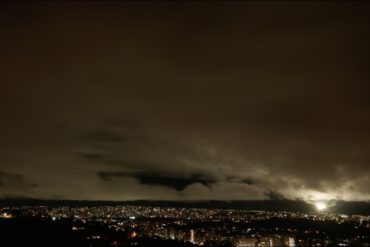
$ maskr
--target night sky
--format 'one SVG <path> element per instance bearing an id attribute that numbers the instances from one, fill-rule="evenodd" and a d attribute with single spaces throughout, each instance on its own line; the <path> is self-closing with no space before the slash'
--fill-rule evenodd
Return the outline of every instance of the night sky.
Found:
<path id="1" fill-rule="evenodd" d="M 215 2 L 41 2 L 0 2 L 0 198 L 19 198 L 97 200 L 233 200 L 278 199 L 328 200 L 332 199 L 370 201 L 370 4 L 366 2 Z"/>

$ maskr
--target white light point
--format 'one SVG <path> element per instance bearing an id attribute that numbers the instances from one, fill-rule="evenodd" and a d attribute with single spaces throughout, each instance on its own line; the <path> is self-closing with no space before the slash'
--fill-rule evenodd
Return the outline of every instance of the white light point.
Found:
<path id="1" fill-rule="evenodd" d="M 316 202 L 315 204 L 316 208 L 318 211 L 322 211 L 326 209 L 327 207 L 326 203 L 322 202 Z"/>

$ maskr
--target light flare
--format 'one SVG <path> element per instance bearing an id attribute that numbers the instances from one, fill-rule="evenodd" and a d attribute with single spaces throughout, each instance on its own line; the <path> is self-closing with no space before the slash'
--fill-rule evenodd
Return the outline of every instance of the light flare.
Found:
<path id="1" fill-rule="evenodd" d="M 326 203 L 322 202 L 317 202 L 316 201 L 315 206 L 318 211 L 322 211 L 326 209 L 327 207 Z"/>

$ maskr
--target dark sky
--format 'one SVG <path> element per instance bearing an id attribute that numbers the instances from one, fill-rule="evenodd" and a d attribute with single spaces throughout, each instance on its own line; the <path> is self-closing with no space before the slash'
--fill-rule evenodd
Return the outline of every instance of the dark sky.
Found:
<path id="1" fill-rule="evenodd" d="M 150 2 L 130 3 L 74 2 L 0 3 L 0 197 L 25 197 L 47 199 L 81 199 L 104 200 L 162 199 L 171 200 L 216 199 L 225 200 L 274 199 L 279 198 L 313 200 L 319 199 L 370 200 L 370 48 L 370 4 L 366 2 L 263 2 Z"/>

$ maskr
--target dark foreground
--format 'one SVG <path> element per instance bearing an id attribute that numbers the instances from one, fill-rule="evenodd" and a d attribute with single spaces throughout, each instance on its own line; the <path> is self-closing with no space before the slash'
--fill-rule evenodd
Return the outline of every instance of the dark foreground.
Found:
<path id="1" fill-rule="evenodd" d="M 74 225 L 71 220 L 54 221 L 29 218 L 17 218 L 15 219 L 0 219 L 0 229 L 1 235 L 0 242 L 0 246 L 9 247 L 55 247 L 78 246 L 84 247 L 117 246 L 151 246 L 156 247 L 165 246 L 194 246 L 193 244 L 172 240 L 168 240 L 157 238 L 132 238 L 123 232 L 118 232 L 107 228 L 98 223 L 92 224 L 87 228 L 82 231 L 76 231 L 72 230 Z"/>

